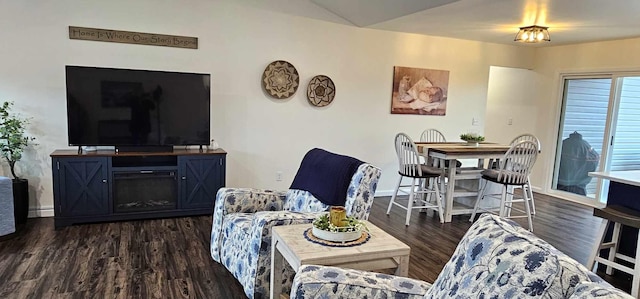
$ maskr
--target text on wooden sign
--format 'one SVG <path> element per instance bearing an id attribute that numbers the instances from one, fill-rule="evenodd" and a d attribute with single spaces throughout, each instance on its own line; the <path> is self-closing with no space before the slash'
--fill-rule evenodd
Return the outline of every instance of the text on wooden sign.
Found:
<path id="1" fill-rule="evenodd" d="M 196 49 L 198 48 L 198 38 L 194 37 L 179 36 L 136 32 L 101 29 L 69 26 L 69 38 L 74 39 L 111 42 L 149 45 L 173 47 Z"/>

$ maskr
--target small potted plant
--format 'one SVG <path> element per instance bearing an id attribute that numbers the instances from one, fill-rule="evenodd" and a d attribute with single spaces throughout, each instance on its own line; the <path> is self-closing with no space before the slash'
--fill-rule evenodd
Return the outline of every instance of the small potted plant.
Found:
<path id="1" fill-rule="evenodd" d="M 4 102 L 0 107 L 0 155 L 8 162 L 13 179 L 14 211 L 14 216 L 18 225 L 26 223 L 29 205 L 28 186 L 28 180 L 20 177 L 16 174 L 15 165 L 22 157 L 24 148 L 33 143 L 36 138 L 25 135 L 26 126 L 29 124 L 29 120 L 12 113 L 11 109 L 14 102 Z"/>
<path id="2" fill-rule="evenodd" d="M 362 230 L 368 230 L 365 224 L 359 220 L 351 216 L 347 216 L 341 220 L 341 226 L 337 226 L 333 224 L 329 213 L 325 213 L 313 220 L 312 234 L 321 239 L 334 242 L 345 242 L 355 240 L 362 236 Z"/>
<path id="3" fill-rule="evenodd" d="M 479 143 L 480 142 L 484 141 L 486 139 L 484 137 L 475 133 L 466 133 L 460 135 L 460 139 L 467 142 L 470 146 L 471 145 L 477 146 Z"/>

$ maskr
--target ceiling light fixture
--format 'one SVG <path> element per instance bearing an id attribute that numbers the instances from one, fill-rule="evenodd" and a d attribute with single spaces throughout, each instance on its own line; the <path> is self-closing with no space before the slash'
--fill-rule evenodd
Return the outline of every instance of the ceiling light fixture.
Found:
<path id="1" fill-rule="evenodd" d="M 533 25 L 534 26 L 521 27 L 514 40 L 515 41 L 527 43 L 537 43 L 546 41 L 550 41 L 550 36 L 548 31 L 548 27 Z"/>

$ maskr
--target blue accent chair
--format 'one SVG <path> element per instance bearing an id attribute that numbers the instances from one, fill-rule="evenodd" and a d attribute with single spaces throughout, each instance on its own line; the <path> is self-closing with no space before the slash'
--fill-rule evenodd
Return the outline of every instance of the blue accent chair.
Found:
<path id="1" fill-rule="evenodd" d="M 277 191 L 242 188 L 221 188 L 217 194 L 214 208 L 210 249 L 212 258 L 226 267 L 242 285 L 248 298 L 268 298 L 270 294 L 271 238 L 271 227 L 281 225 L 311 223 L 320 213 L 328 211 L 329 206 L 325 205 L 307 191 L 292 189 L 285 191 Z M 348 215 L 365 221 L 369 216 L 381 170 L 370 164 L 362 163 L 352 177 L 348 188 L 345 206 Z M 285 268 L 283 289 L 288 289 L 294 274 L 293 270 Z"/>
<path id="2" fill-rule="evenodd" d="M 290 295 L 291 299 L 366 298 L 397 298 L 416 299 L 467 298 L 535 298 L 558 299 L 562 298 L 577 299 L 597 298 L 602 299 L 627 299 L 634 298 L 611 286 L 585 267 L 510 220 L 487 214 L 483 214 L 470 228 L 458 245 L 455 251 L 433 284 L 414 279 L 384 274 L 325 266 L 307 265 L 300 267 L 295 277 Z"/>

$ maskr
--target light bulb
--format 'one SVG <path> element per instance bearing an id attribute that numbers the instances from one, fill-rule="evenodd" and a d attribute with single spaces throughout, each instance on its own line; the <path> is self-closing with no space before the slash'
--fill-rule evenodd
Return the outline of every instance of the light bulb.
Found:
<path id="1" fill-rule="evenodd" d="M 545 41 L 549 41 L 549 34 L 547 31 L 547 27 L 533 25 L 533 26 L 524 27 L 520 27 L 520 31 L 516 34 L 515 41 L 523 42 L 528 43 L 536 43 Z"/>

